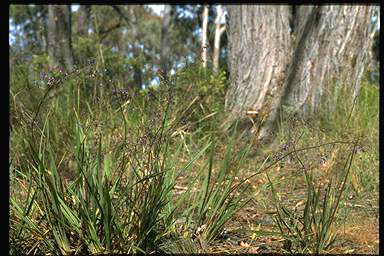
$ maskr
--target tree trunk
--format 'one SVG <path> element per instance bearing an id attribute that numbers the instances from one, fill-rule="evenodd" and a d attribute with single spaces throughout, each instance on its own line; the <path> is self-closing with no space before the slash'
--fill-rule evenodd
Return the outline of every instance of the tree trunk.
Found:
<path id="1" fill-rule="evenodd" d="M 71 24 L 70 5 L 48 5 L 48 46 L 49 64 L 50 68 L 55 68 L 63 66 L 68 70 L 73 70 L 73 55 L 71 43 Z"/>
<path id="2" fill-rule="evenodd" d="M 202 33 L 202 44 L 201 48 L 202 58 L 203 67 L 207 67 L 207 52 L 208 48 L 207 41 L 207 36 L 208 18 L 208 7 L 206 6 L 204 6 L 203 12 L 203 16 Z"/>
<path id="3" fill-rule="evenodd" d="M 88 35 L 88 31 L 90 26 L 91 10 L 91 5 L 80 5 L 79 11 L 78 22 L 78 33 L 80 36 L 84 36 Z"/>
<path id="4" fill-rule="evenodd" d="M 225 26 L 221 26 L 220 21 L 221 18 L 223 14 L 222 9 L 222 7 L 219 3 L 216 8 L 217 12 L 216 14 L 215 25 L 215 37 L 214 42 L 213 61 L 213 69 L 215 73 L 218 72 L 219 68 L 220 44 L 220 41 L 222 33 L 225 31 Z"/>
<path id="5" fill-rule="evenodd" d="M 142 79 L 142 73 L 141 68 L 142 64 L 140 58 L 141 49 L 140 48 L 140 36 L 138 28 L 138 22 L 137 17 L 135 12 L 136 8 L 141 8 L 143 7 L 133 6 L 128 6 L 129 19 L 128 17 L 121 7 L 112 4 L 112 8 L 123 18 L 130 29 L 131 29 L 133 37 L 132 49 L 133 55 L 134 60 L 135 58 L 135 63 L 131 66 L 133 66 L 133 83 L 132 87 L 137 87 L 135 88 L 141 89 L 143 84 Z"/>
<path id="6" fill-rule="evenodd" d="M 228 114 L 227 124 L 239 117 L 242 121 L 247 120 L 246 111 L 252 115 L 251 130 L 258 140 L 268 139 L 273 132 L 278 114 L 282 104 L 286 105 L 296 113 L 304 117 L 316 113 L 321 106 L 320 104 L 325 98 L 329 107 L 335 106 L 335 96 L 330 93 L 341 83 L 353 90 L 353 98 L 358 94 L 360 87 L 360 81 L 363 73 L 371 43 L 368 30 L 372 14 L 372 7 L 352 5 L 344 6 L 340 5 L 304 6 L 295 7 L 285 6 L 233 5 L 228 7 L 229 19 L 229 63 L 231 83 L 227 93 L 225 107 Z"/>
<path id="7" fill-rule="evenodd" d="M 135 8 L 137 8 L 137 6 L 130 6 L 129 9 L 131 20 L 131 26 L 132 32 L 134 36 L 133 45 L 133 55 L 135 59 L 135 63 L 133 66 L 134 72 L 133 76 L 135 87 L 141 89 L 143 84 L 142 79 L 141 63 L 140 56 L 141 49 L 140 48 L 139 38 L 138 23 L 137 18 L 135 12 Z"/>
<path id="8" fill-rule="evenodd" d="M 40 5 L 39 7 L 41 15 L 38 22 L 39 26 L 38 33 L 38 37 L 40 41 L 41 39 L 41 50 L 46 54 L 48 54 L 48 38 L 47 31 L 47 13 L 48 7 L 45 5 Z"/>
<path id="9" fill-rule="evenodd" d="M 164 5 L 164 10 L 162 23 L 161 38 L 160 57 L 161 67 L 163 74 L 163 75 L 165 79 L 168 75 L 169 70 L 170 66 L 170 43 L 169 32 L 171 24 L 171 14 L 172 6 L 170 5 Z"/>

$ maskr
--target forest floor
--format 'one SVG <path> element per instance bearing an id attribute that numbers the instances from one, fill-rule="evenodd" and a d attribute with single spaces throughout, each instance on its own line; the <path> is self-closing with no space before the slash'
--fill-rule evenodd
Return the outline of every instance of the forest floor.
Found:
<path id="1" fill-rule="evenodd" d="M 179 248 L 189 247 L 187 253 L 298 253 L 302 252 L 298 244 L 290 244 L 283 237 L 274 219 L 277 213 L 274 198 L 271 192 L 271 181 L 277 192 L 279 202 L 287 208 L 293 210 L 302 218 L 308 191 L 303 169 L 312 173 L 316 187 L 321 192 L 319 200 L 323 200 L 325 189 L 330 182 L 338 179 L 347 160 L 348 147 L 334 145 L 329 147 L 317 148 L 313 150 L 306 150 L 296 156 L 301 158 L 300 162 L 292 156 L 276 162 L 266 171 L 254 176 L 247 181 L 248 187 L 245 196 L 251 196 L 251 200 L 243 207 L 239 209 L 231 219 L 225 224 L 220 236 L 209 243 L 195 239 L 180 240 L 176 249 L 174 240 L 169 240 L 170 244 L 164 244 L 168 252 L 179 253 L 184 251 Z M 378 146 L 367 143 L 355 156 L 348 179 L 346 188 L 343 193 L 331 230 L 336 236 L 335 242 L 323 252 L 335 254 L 343 253 L 364 254 L 378 254 L 379 242 L 379 209 L 378 182 Z M 238 172 L 241 176 L 235 178 L 234 184 L 252 175 L 264 161 L 269 164 L 275 155 L 282 151 L 288 151 L 293 149 L 281 149 L 285 138 L 280 138 L 266 151 L 261 150 L 257 155 L 251 154 L 247 157 L 245 163 Z M 18 184 L 10 188 L 10 197 L 21 201 L 25 201 L 25 195 L 20 195 L 21 191 L 27 191 L 28 184 Z M 189 179 L 180 175 L 173 191 L 176 198 L 187 190 Z M 223 161 L 226 146 L 223 142 L 215 156 L 217 162 Z M 297 148 L 309 146 L 316 138 L 309 139 L 314 134 L 308 133 L 303 144 L 297 143 Z M 204 156 L 195 163 L 195 171 L 207 161 L 208 156 Z M 202 187 L 202 182 L 196 182 L 190 192 L 199 191 Z M 181 157 L 178 163 L 181 167 L 185 165 L 188 158 Z M 240 142 L 235 148 L 241 148 Z M 323 142 L 329 141 L 324 136 Z"/>
<path id="2" fill-rule="evenodd" d="M 285 248 L 284 240 L 281 236 L 257 235 L 256 231 L 266 231 L 279 232 L 278 227 L 274 223 L 272 218 L 276 213 L 276 209 L 267 201 L 272 201 L 270 193 L 260 192 L 264 195 L 263 200 L 257 200 L 251 201 L 247 207 L 241 209 L 227 225 L 226 229 L 228 233 L 227 240 L 218 241 L 212 250 L 218 252 L 263 253 L 275 253 L 289 252 L 288 248 Z M 337 238 L 333 246 L 328 249 L 326 253 L 339 254 L 349 253 L 358 254 L 378 254 L 379 246 L 379 204 L 378 195 L 372 194 L 367 194 L 354 197 L 351 192 L 347 200 L 340 205 L 339 213 L 333 227 L 337 234 Z M 283 168 L 276 168 L 274 171 L 278 172 L 277 177 L 282 198 L 283 204 L 290 209 L 296 209 L 302 215 L 306 198 L 307 190 L 303 175 L 293 173 L 295 169 L 291 169 L 288 165 Z M 268 184 L 267 178 L 260 178 L 252 182 L 255 193 L 259 192 L 256 187 Z M 327 179 L 327 176 L 321 175 L 318 179 Z M 255 234 L 249 230 L 256 230 Z M 242 242 L 249 242 L 246 244 L 239 244 Z"/>
<path id="3" fill-rule="evenodd" d="M 225 224 L 225 233 L 210 244 L 199 243 L 196 239 L 193 245 L 189 245 L 195 252 L 212 253 L 281 253 L 300 252 L 294 248 L 288 248 L 284 239 L 278 234 L 279 230 L 273 219 L 276 214 L 276 209 L 272 202 L 268 179 L 264 173 L 250 179 L 248 193 L 254 195 L 254 199 L 236 213 L 232 219 Z M 325 252 L 335 254 L 351 253 L 356 254 L 378 254 L 379 242 L 379 204 L 378 195 L 374 193 L 358 193 L 351 191 L 340 205 L 335 223 L 332 228 L 337 235 L 336 242 Z M 279 191 L 283 205 L 291 209 L 296 209 L 299 214 L 303 212 L 307 191 L 306 183 L 302 174 L 298 170 L 294 163 L 284 163 L 284 165 L 278 164 L 267 173 Z M 318 172 L 316 178 L 318 185 L 324 187 L 330 176 L 323 163 L 313 169 Z M 187 186 L 186 181 L 181 176 L 175 187 L 176 195 Z M 11 197 L 17 198 L 18 191 L 11 190 Z M 250 159 L 248 165 L 258 164 L 258 160 Z M 239 180 L 252 174 L 242 170 L 244 175 Z M 188 247 L 181 242 L 179 246 Z M 275 231 L 274 235 L 267 234 Z"/>
<path id="4" fill-rule="evenodd" d="M 299 216 L 303 216 L 304 206 L 307 199 L 308 188 L 302 171 L 298 171 L 298 162 L 291 159 L 278 163 L 268 171 L 268 177 L 265 172 L 249 179 L 249 188 L 248 193 L 255 196 L 245 207 L 241 208 L 225 226 L 225 233 L 209 245 L 196 241 L 195 248 L 202 248 L 197 252 L 215 253 L 301 253 L 300 248 L 287 245 L 286 240 L 282 238 L 280 231 L 273 218 L 277 215 L 268 179 L 269 177 L 277 190 L 282 204 L 289 209 L 295 209 Z M 379 199 L 378 192 L 363 191 L 362 185 L 358 180 L 358 173 L 352 170 L 350 176 L 350 186 L 344 194 L 338 210 L 331 231 L 336 234 L 336 241 L 324 252 L 334 254 L 378 254 L 379 248 Z M 306 158 L 306 168 L 314 174 L 316 186 L 323 192 L 320 196 L 322 201 L 326 185 L 332 180 L 336 180 L 341 174 L 336 171 L 345 158 L 339 156 L 344 151 L 332 148 L 323 154 L 330 156 L 327 160 L 322 160 Z M 244 176 L 238 177 L 239 181 L 254 174 L 250 171 L 263 160 L 261 156 L 248 157 L 248 163 L 240 172 Z M 369 149 L 359 153 L 358 159 L 375 157 Z M 176 186 L 179 191 L 187 186 L 186 181 L 181 176 Z M 371 163 L 378 163 L 377 159 Z M 196 185 L 195 190 L 199 189 Z"/>

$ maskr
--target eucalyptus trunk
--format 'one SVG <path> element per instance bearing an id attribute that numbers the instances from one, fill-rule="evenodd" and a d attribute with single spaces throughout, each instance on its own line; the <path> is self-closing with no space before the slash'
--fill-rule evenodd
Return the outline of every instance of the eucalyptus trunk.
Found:
<path id="1" fill-rule="evenodd" d="M 132 47 L 133 53 L 134 59 L 135 57 L 135 62 L 133 66 L 133 74 L 134 86 L 138 88 L 139 89 L 141 89 L 143 84 L 142 73 L 142 62 L 141 57 L 140 40 L 140 36 L 138 28 L 138 20 L 136 14 L 136 9 L 140 7 L 137 6 L 131 6 L 129 7 L 129 11 L 131 22 L 131 30 L 134 37 Z"/>
<path id="2" fill-rule="evenodd" d="M 225 26 L 222 26 L 220 22 L 221 18 L 223 14 L 222 7 L 219 3 L 216 8 L 215 30 L 214 46 L 213 57 L 213 69 L 215 73 L 218 72 L 219 68 L 220 47 L 220 43 L 222 34 L 225 30 Z"/>
<path id="3" fill-rule="evenodd" d="M 72 47 L 71 40 L 71 14 L 69 5 L 48 5 L 48 46 L 49 64 L 50 68 L 64 67 L 68 70 L 72 70 L 74 64 Z"/>
<path id="4" fill-rule="evenodd" d="M 304 118 L 315 113 L 322 107 L 325 99 L 329 108 L 325 111 L 332 111 L 336 103 L 335 87 L 343 85 L 350 89 L 354 98 L 358 95 L 363 72 L 368 60 L 368 54 L 371 47 L 370 26 L 374 7 L 366 5 L 362 6 L 354 5 L 293 6 L 283 5 L 278 6 L 246 5 L 231 5 L 227 7 L 229 18 L 229 66 L 231 83 L 227 92 L 225 105 L 227 116 L 227 125 L 237 118 L 247 123 L 251 131 L 259 141 L 269 138 L 273 134 L 278 114 L 282 105 L 287 107 Z M 246 115 L 247 111 L 251 115 L 251 119 Z"/>
<path id="5" fill-rule="evenodd" d="M 171 23 L 171 14 L 172 6 L 170 5 L 164 5 L 164 11 L 162 23 L 161 38 L 160 60 L 161 64 L 162 71 L 165 78 L 169 75 L 168 74 L 170 66 L 170 53 L 171 51 L 170 46 L 170 34 L 169 34 Z"/>
<path id="6" fill-rule="evenodd" d="M 80 5 L 79 11 L 78 22 L 78 28 L 77 30 L 79 35 L 84 36 L 88 35 L 88 31 L 90 27 L 91 15 L 91 5 Z"/>
<path id="7" fill-rule="evenodd" d="M 202 33 L 202 42 L 201 40 L 202 45 L 201 47 L 202 61 L 203 67 L 207 67 L 207 53 L 208 49 L 207 40 L 208 20 L 208 6 L 205 5 L 203 10 L 203 14 Z"/>

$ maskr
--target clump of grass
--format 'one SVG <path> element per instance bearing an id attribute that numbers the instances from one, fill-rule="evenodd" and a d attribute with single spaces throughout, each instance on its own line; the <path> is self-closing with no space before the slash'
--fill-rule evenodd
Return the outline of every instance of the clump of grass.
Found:
<path id="1" fill-rule="evenodd" d="M 233 145 L 235 141 L 235 135 L 233 134 L 230 142 L 226 150 L 224 158 L 216 173 L 214 169 L 216 165 L 214 162 L 215 146 L 214 142 L 209 144 L 209 150 L 207 162 L 203 164 L 195 179 L 202 180 L 201 188 L 195 193 L 186 193 L 185 195 L 187 202 L 190 202 L 188 207 L 181 215 L 188 221 L 193 224 L 193 232 L 192 236 L 200 239 L 208 243 L 217 237 L 222 230 L 225 223 L 230 220 L 236 211 L 249 201 L 249 197 L 244 194 L 247 188 L 247 185 L 243 180 L 241 184 L 235 184 L 235 177 L 239 176 L 238 171 L 249 151 L 250 146 L 246 147 L 235 153 L 233 151 Z M 195 184 L 195 181 L 190 181 L 190 185 Z M 191 190 L 189 186 L 187 192 Z"/>
<path id="2" fill-rule="evenodd" d="M 352 163 L 353 158 L 356 151 L 356 144 L 354 144 L 350 154 L 344 166 L 344 169 L 337 184 L 333 187 L 332 180 L 327 186 L 322 201 L 320 198 L 321 193 L 319 188 L 316 190 L 312 174 L 304 169 L 304 174 L 307 185 L 307 199 L 305 203 L 305 207 L 302 214 L 298 213 L 296 209 L 292 210 L 284 206 L 279 202 L 277 194 L 271 181 L 268 177 L 277 213 L 277 216 L 273 219 L 280 231 L 281 236 L 286 240 L 284 248 L 290 252 L 313 253 L 322 253 L 330 247 L 335 242 L 336 236 L 332 230 L 332 226 L 335 220 L 342 194 L 343 194 Z"/>
<path id="3" fill-rule="evenodd" d="M 358 202 L 359 205 L 370 208 L 369 204 L 366 199 L 374 198 L 377 192 L 378 176 L 377 170 L 378 166 L 377 134 L 378 130 L 378 92 L 377 87 L 371 85 L 363 78 L 360 94 L 353 102 L 351 93 L 346 87 L 337 87 L 339 97 L 336 97 L 337 103 L 334 110 L 330 113 L 325 110 L 320 112 L 316 117 L 303 121 L 290 114 L 288 120 L 284 120 L 277 137 L 284 141 L 296 141 L 294 134 L 301 130 L 300 143 L 304 151 L 293 149 L 294 157 L 287 161 L 281 161 L 292 170 L 293 179 L 299 180 L 300 176 L 294 175 L 303 171 L 303 176 L 306 184 L 307 196 L 305 207 L 302 212 L 285 206 L 277 198 L 278 194 L 270 181 L 277 211 L 275 222 L 279 229 L 280 235 L 286 240 L 284 249 L 293 252 L 327 252 L 337 237 L 332 226 L 340 224 L 340 218 L 347 213 L 351 214 L 351 209 L 346 209 L 343 201 L 352 199 L 355 201 L 365 197 L 364 202 Z M 336 147 L 327 141 L 333 141 L 347 145 L 352 145 L 353 149 L 346 150 Z M 307 145 L 316 144 L 323 146 L 308 147 Z M 320 187 L 327 183 L 324 192 Z M 315 188 L 315 183 L 319 183 L 319 189 Z M 331 183 L 334 179 L 339 181 L 335 184 Z M 367 158 L 372 159 L 367 165 Z M 296 167 L 300 172 L 294 171 Z M 288 173 L 282 174 L 288 176 Z"/>
<path id="4" fill-rule="evenodd" d="M 217 136 L 213 133 L 207 136 L 197 145 L 197 150 L 187 150 L 187 162 L 180 165 L 180 159 L 185 157 L 183 149 L 187 147 L 187 136 L 175 136 L 185 125 L 183 117 L 198 104 L 174 104 L 181 99 L 175 99 L 170 81 L 163 79 L 161 87 L 142 92 L 117 88 L 109 93 L 104 87 L 104 98 L 89 86 L 88 79 L 98 79 L 97 73 L 88 78 L 83 68 L 71 74 L 56 73 L 47 81 L 48 85 L 37 90 L 35 103 L 25 102 L 18 95 L 24 90 L 22 82 L 11 89 L 13 114 L 23 121 L 13 128 L 12 141 L 19 141 L 22 146 L 13 148 L 15 155 L 22 156 L 23 161 L 11 161 L 11 175 L 21 189 L 19 196 L 11 197 L 10 239 L 11 253 L 27 252 L 32 253 L 80 254 L 89 253 L 147 253 L 166 250 L 165 241 L 181 238 L 186 235 L 193 243 L 197 243 L 200 251 L 218 236 L 225 224 L 247 200 L 244 194 L 246 186 L 234 185 L 234 178 L 249 149 L 247 146 L 235 154 L 231 146 L 235 139 L 234 135 L 220 166 L 215 160 Z M 177 179 L 188 174 L 186 180 L 188 189 L 178 197 L 174 192 Z M 201 165 L 196 163 L 205 156 L 209 156 Z M 179 222 L 181 218 L 187 219 L 180 228 Z M 97 94 L 83 97 L 88 92 Z M 25 113 L 28 104 L 28 120 Z"/>

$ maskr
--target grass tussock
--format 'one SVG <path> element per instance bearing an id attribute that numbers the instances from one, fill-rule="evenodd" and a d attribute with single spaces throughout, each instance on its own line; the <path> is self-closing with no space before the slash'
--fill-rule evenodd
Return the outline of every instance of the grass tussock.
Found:
<path id="1" fill-rule="evenodd" d="M 91 64 L 77 68 L 71 73 L 60 70 L 50 70 L 37 82 L 28 78 L 28 66 L 11 57 L 10 102 L 10 253 L 49 254 L 145 253 L 162 252 L 174 253 L 264 251 L 328 252 L 337 250 L 337 242 L 349 237 L 335 230 L 334 225 L 349 224 L 345 217 L 355 211 L 347 205 L 362 205 L 370 217 L 377 211 L 378 197 L 378 89 L 365 81 L 352 111 L 348 102 L 340 101 L 333 115 L 321 112 L 317 119 L 304 122 L 287 114 L 282 114 L 281 125 L 272 148 L 255 157 L 250 157 L 252 145 L 239 143 L 240 133 L 236 128 L 229 134 L 220 132 L 226 83 L 224 73 L 214 74 L 196 65 L 190 65 L 169 78 L 162 78 L 159 86 L 140 91 L 124 87 L 122 82 L 109 80 Z M 255 218 L 249 211 L 265 213 L 272 209 L 274 222 L 263 225 L 263 214 Z M 35 72 L 46 71 L 43 59 Z M 247 249 L 239 241 L 248 241 L 254 245 Z"/>

